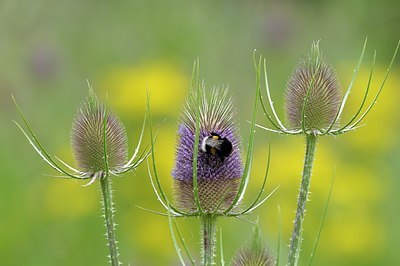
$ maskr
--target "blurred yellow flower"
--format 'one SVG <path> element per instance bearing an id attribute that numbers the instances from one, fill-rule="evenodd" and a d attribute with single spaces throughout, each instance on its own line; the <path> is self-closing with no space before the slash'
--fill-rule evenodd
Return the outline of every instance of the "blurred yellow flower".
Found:
<path id="1" fill-rule="evenodd" d="M 189 85 L 189 77 L 175 65 L 167 62 L 154 62 L 148 64 L 134 67 L 128 66 L 116 68 L 106 76 L 101 87 L 103 91 L 109 91 L 109 102 L 117 111 L 132 115 L 136 113 L 143 114 L 146 107 L 146 87 L 149 91 L 151 96 L 151 106 L 154 114 L 164 114 L 174 115 L 179 111 L 182 102 L 187 93 Z"/>

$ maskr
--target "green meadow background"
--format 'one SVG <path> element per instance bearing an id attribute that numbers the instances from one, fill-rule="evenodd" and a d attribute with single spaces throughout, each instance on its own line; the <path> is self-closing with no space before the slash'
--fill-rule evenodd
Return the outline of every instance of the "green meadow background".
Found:
<path id="1" fill-rule="evenodd" d="M 368 41 L 365 59 L 347 107 L 342 124 L 357 110 L 366 85 L 374 50 L 378 50 L 372 92 L 377 90 L 399 38 L 400 6 L 396 0 L 374 1 L 180 1 L 176 0 L 120 1 L 53 1 L 47 0 L 25 1 L 1 0 L 0 9 L 0 265 L 107 265 L 107 250 L 101 211 L 99 184 L 83 187 L 84 182 L 56 179 L 45 175 L 54 173 L 37 155 L 11 120 L 21 121 L 10 98 L 14 94 L 39 138 L 50 153 L 59 156 L 74 165 L 70 147 L 70 128 L 78 107 L 88 94 L 87 79 L 100 97 L 108 102 L 124 123 L 128 134 L 131 153 L 136 145 L 145 112 L 145 92 L 147 86 L 151 94 L 152 118 L 153 125 L 160 128 L 156 149 L 157 164 L 162 183 L 170 197 L 179 112 L 188 91 L 193 61 L 200 57 L 201 73 L 208 88 L 221 84 L 228 86 L 235 100 L 243 143 L 246 147 L 255 89 L 254 71 L 252 63 L 253 49 L 266 56 L 272 95 L 279 115 L 283 117 L 283 94 L 287 79 L 300 57 L 309 50 L 312 42 L 320 39 L 320 46 L 335 68 L 343 89 L 347 88 L 366 36 Z M 336 177 L 331 202 L 313 265 L 400 265 L 399 247 L 400 235 L 400 163 L 399 123 L 400 75 L 399 57 L 395 63 L 384 90 L 377 104 L 365 121 L 366 127 L 338 137 L 325 137 L 319 141 L 311 184 L 312 191 L 304 226 L 301 265 L 306 265 L 316 236 L 333 173 Z M 276 255 L 279 223 L 278 204 L 282 211 L 282 263 L 286 260 L 302 167 L 305 142 L 301 137 L 271 135 L 257 128 L 254 165 L 245 202 L 250 202 L 255 196 L 261 184 L 266 164 L 268 145 L 272 147 L 272 161 L 266 194 L 279 186 L 272 198 L 246 219 L 259 221 L 265 245 Z M 137 206 L 163 211 L 151 188 L 145 163 L 136 171 L 114 179 L 117 231 L 120 244 L 121 259 L 125 265 L 179 265 L 169 232 L 167 218 L 141 210 Z M 225 260 L 229 262 L 235 251 L 250 238 L 252 224 L 241 219 L 219 219 L 223 237 Z M 194 256 L 199 261 L 199 221 L 193 217 L 177 220 Z M 257 123 L 267 125 L 266 119 L 258 112 Z M 149 144 L 148 131 L 144 142 Z"/>

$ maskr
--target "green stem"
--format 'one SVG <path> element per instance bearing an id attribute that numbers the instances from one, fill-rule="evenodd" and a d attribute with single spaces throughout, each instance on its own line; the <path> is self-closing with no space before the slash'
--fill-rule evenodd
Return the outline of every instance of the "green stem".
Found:
<path id="1" fill-rule="evenodd" d="M 203 259 L 203 265 L 206 266 L 215 265 L 214 261 L 215 247 L 216 222 L 216 217 L 210 214 L 206 214 L 201 217 L 202 221 L 202 245 L 203 251 L 202 249 Z"/>
<path id="2" fill-rule="evenodd" d="M 100 178 L 101 190 L 102 188 L 103 207 L 105 222 L 107 233 L 106 232 L 107 237 L 110 255 L 109 254 L 110 261 L 112 266 L 117 266 L 121 264 L 118 259 L 119 253 L 118 255 L 118 250 L 117 243 L 115 235 L 115 231 L 114 212 L 112 199 L 111 180 L 108 176 Z"/>
<path id="3" fill-rule="evenodd" d="M 302 179 L 297 208 L 293 231 L 289 250 L 289 254 L 288 265 L 290 266 L 297 265 L 299 257 L 301 244 L 302 238 L 301 240 L 302 227 L 308 196 L 310 181 L 315 151 L 316 147 L 316 143 L 317 137 L 312 134 L 306 136 L 306 140 L 307 144 Z"/>

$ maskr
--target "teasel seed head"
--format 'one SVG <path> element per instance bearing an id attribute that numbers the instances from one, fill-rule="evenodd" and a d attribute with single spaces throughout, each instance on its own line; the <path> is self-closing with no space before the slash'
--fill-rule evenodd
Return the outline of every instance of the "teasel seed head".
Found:
<path id="1" fill-rule="evenodd" d="M 123 125 L 117 116 L 103 103 L 98 99 L 92 90 L 90 90 L 89 96 L 79 109 L 74 120 L 71 133 L 71 142 L 73 153 L 78 165 L 85 174 L 92 175 L 106 170 L 104 147 L 104 119 L 106 119 L 106 146 L 108 165 L 109 171 L 118 171 L 126 163 L 128 151 L 127 144 L 127 136 Z"/>
<path id="2" fill-rule="evenodd" d="M 262 245 L 261 234 L 258 225 L 254 227 L 251 245 L 242 248 L 238 250 L 234 256 L 233 260 L 231 265 L 236 266 L 276 266 L 276 261 L 273 255 Z"/>
<path id="3" fill-rule="evenodd" d="M 192 212 L 197 210 L 194 197 L 193 189 L 193 169 L 192 167 L 196 125 L 196 114 L 197 108 L 200 108 L 200 128 L 197 167 L 198 198 L 202 209 L 205 213 L 211 213 L 225 210 L 233 201 L 238 191 L 241 178 L 243 174 L 243 168 L 241 158 L 241 144 L 238 134 L 232 98 L 228 97 L 228 93 L 227 89 L 213 88 L 210 95 L 206 95 L 204 85 L 200 91 L 200 102 L 199 107 L 196 103 L 197 96 L 195 92 L 191 93 L 186 102 L 179 123 L 178 138 L 176 152 L 176 159 L 175 166 L 172 172 L 174 180 L 174 194 L 177 205 L 184 211 Z"/>
<path id="4" fill-rule="evenodd" d="M 302 128 L 303 111 L 305 120 L 305 129 L 309 132 L 316 132 L 329 127 L 334 120 L 339 108 L 341 100 L 341 89 L 337 79 L 336 74 L 332 66 L 328 63 L 319 49 L 318 43 L 313 43 L 310 53 L 300 60 L 290 77 L 286 87 L 285 104 L 286 117 L 293 130 L 297 130 Z"/>

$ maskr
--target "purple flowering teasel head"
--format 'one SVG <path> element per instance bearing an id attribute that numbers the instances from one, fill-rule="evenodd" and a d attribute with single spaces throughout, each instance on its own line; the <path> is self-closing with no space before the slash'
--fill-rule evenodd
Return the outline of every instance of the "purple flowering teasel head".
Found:
<path id="1" fill-rule="evenodd" d="M 154 138 L 151 122 L 149 126 L 152 146 L 151 152 L 152 170 L 148 167 L 149 178 L 154 191 L 159 201 L 167 211 L 167 214 L 156 212 L 155 213 L 168 216 L 171 234 L 174 242 L 175 248 L 183 265 L 185 263 L 175 236 L 173 218 L 182 217 L 200 217 L 202 222 L 201 249 L 203 265 L 214 265 L 216 222 L 218 216 L 237 217 L 251 213 L 267 200 L 272 195 L 276 189 L 261 200 L 265 187 L 270 161 L 269 157 L 264 181 L 256 198 L 248 207 L 237 209 L 245 194 L 251 171 L 255 126 L 255 120 L 259 93 L 257 89 L 254 103 L 245 163 L 242 165 L 241 143 L 236 122 L 236 114 L 233 108 L 233 99 L 228 96 L 228 90 L 224 88 L 212 88 L 209 94 L 206 93 L 204 83 L 199 83 L 199 59 L 194 63 L 191 92 L 184 105 L 183 111 L 179 120 L 178 139 L 176 143 L 176 158 L 175 165 L 172 171 L 174 202 L 172 205 L 162 188 L 157 172 L 154 144 Z M 148 114 L 151 118 L 149 95 L 147 96 Z M 255 82 L 259 88 L 259 71 Z M 174 224 L 179 234 L 178 226 Z"/>
<path id="2" fill-rule="evenodd" d="M 243 168 L 241 156 L 241 144 L 236 123 L 235 113 L 233 109 L 233 99 L 228 96 L 228 90 L 225 88 L 212 88 L 210 95 L 206 95 L 204 87 L 197 92 L 200 93 L 200 119 L 199 146 L 198 146 L 197 169 L 198 191 L 199 202 L 204 212 L 211 212 L 222 211 L 228 207 L 233 201 L 238 191 L 241 178 L 243 174 Z M 193 190 L 193 150 L 195 141 L 196 123 L 196 93 L 192 92 L 185 103 L 183 112 L 180 118 L 179 125 L 175 167 L 172 172 L 174 180 L 174 195 L 177 206 L 184 211 L 191 212 L 196 211 L 196 207 Z"/>
<path id="3" fill-rule="evenodd" d="M 242 150 L 236 119 L 236 113 L 233 107 L 233 98 L 228 96 L 228 88 L 212 88 L 208 94 L 203 83 L 199 83 L 199 63 L 197 59 L 194 65 L 192 83 L 189 96 L 184 103 L 183 110 L 179 120 L 178 139 L 175 145 L 176 149 L 176 158 L 174 167 L 172 171 L 173 181 L 173 191 L 175 204 L 171 203 L 162 188 L 157 171 L 154 145 L 155 141 L 151 122 L 149 126 L 152 146 L 151 152 L 152 166 L 147 168 L 153 189 L 159 201 L 171 216 L 176 217 L 203 216 L 211 217 L 222 216 L 237 217 L 251 213 L 262 204 L 275 192 L 277 188 L 265 197 L 261 198 L 265 188 L 270 162 L 270 155 L 268 158 L 266 171 L 262 185 L 258 194 L 250 206 L 238 208 L 246 192 L 251 170 L 254 141 L 255 121 L 259 92 L 257 88 L 254 102 L 245 163 L 242 163 Z M 150 99 L 148 94 L 147 102 L 148 116 L 151 117 L 150 106 Z M 256 83 L 259 88 L 259 70 Z"/>

